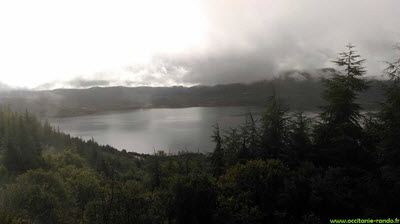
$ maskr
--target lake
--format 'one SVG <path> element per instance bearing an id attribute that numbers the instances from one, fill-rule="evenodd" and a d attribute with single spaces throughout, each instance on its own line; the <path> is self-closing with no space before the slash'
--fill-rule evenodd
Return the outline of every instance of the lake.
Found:
<path id="1" fill-rule="evenodd" d="M 120 150 L 124 149 L 141 153 L 152 153 L 156 151 L 162 150 L 168 153 L 176 153 L 180 151 L 205 152 L 211 152 L 214 147 L 211 138 L 213 127 L 217 122 L 223 130 L 232 127 L 237 127 L 244 122 L 246 114 L 251 111 L 255 117 L 259 116 L 264 108 L 256 107 L 192 107 L 194 108 L 165 109 L 167 108 L 146 109 L 142 109 L 120 112 L 107 113 L 75 117 L 49 119 L 50 123 L 64 132 L 76 137 L 80 137 L 87 140 L 93 137 L 99 144 L 110 145 Z"/>

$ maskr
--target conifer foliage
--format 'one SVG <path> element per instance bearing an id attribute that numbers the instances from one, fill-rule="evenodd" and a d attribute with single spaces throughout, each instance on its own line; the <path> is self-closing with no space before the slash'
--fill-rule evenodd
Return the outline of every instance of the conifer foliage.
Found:
<path id="1" fill-rule="evenodd" d="M 323 112 L 321 115 L 322 120 L 330 127 L 334 128 L 334 130 L 330 130 L 332 135 L 344 135 L 356 139 L 360 137 L 361 128 L 359 122 L 361 115 L 361 106 L 356 102 L 358 94 L 368 88 L 368 84 L 363 77 L 366 71 L 363 65 L 365 61 L 355 50 L 353 45 L 350 44 L 345 47 L 347 47 L 347 51 L 340 53 L 338 58 L 333 61 L 338 67 L 343 68 L 343 73 L 334 74 L 333 77 L 325 80 L 326 90 L 323 95 L 323 97 L 328 103 L 328 105 L 323 107 Z"/>
<path id="2" fill-rule="evenodd" d="M 363 66 L 364 61 L 351 45 L 333 62 L 343 71 L 325 79 L 326 90 L 323 96 L 326 102 L 317 118 L 311 118 L 301 111 L 290 111 L 275 93 L 270 97 L 263 114 L 257 115 L 248 114 L 243 125 L 238 128 L 224 129 L 215 124 L 211 139 L 216 145 L 210 154 L 184 152 L 169 156 L 163 151 L 148 155 L 116 150 L 110 146 L 101 146 L 92 139 L 87 141 L 64 134 L 28 113 L 16 113 L 5 107 L 0 107 L 0 223 L 44 224 L 62 223 L 102 224 L 161 223 L 167 224 L 202 223 L 242 224 L 255 223 L 298 223 L 309 224 L 329 223 L 329 219 L 378 218 L 397 218 L 400 195 L 400 59 L 388 63 L 385 73 L 390 79 L 384 88 L 385 98 L 381 110 L 363 120 L 363 112 L 357 100 L 359 94 L 369 86 L 364 77 L 366 70 Z"/>

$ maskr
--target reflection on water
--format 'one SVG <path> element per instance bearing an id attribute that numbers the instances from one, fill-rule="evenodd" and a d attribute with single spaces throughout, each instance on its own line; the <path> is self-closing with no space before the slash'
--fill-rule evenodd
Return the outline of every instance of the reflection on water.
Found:
<path id="1" fill-rule="evenodd" d="M 256 107 L 195 107 L 193 108 L 171 109 L 144 109 L 128 111 L 68 118 L 52 119 L 50 121 L 54 127 L 59 127 L 61 131 L 87 140 L 93 137 L 97 142 L 104 145 L 108 144 L 120 150 L 124 149 L 141 153 L 152 153 L 156 151 L 162 150 L 169 153 L 176 153 L 180 151 L 211 152 L 215 145 L 211 142 L 212 126 L 218 122 L 221 129 L 225 130 L 230 127 L 237 127 L 243 123 L 245 119 L 245 115 L 249 112 L 253 114 L 255 118 L 259 117 L 264 108 Z M 309 112 L 305 114 L 310 117 L 315 116 L 315 113 Z"/>
<path id="2" fill-rule="evenodd" d="M 217 121 L 221 128 L 236 127 L 243 123 L 245 114 L 250 111 L 257 117 L 261 112 L 263 108 L 253 107 L 196 107 L 194 108 L 170 109 L 144 109 L 125 112 L 84 116 L 68 118 L 52 119 L 50 121 L 54 127 L 58 127 L 63 131 L 77 137 L 85 139 L 93 138 L 101 144 L 108 144 L 121 150 L 134 151 L 141 153 L 153 153 L 154 150 L 163 150 L 170 153 L 175 153 L 179 151 L 193 151 L 208 152 L 212 151 L 214 146 L 211 141 L 212 127 Z"/>

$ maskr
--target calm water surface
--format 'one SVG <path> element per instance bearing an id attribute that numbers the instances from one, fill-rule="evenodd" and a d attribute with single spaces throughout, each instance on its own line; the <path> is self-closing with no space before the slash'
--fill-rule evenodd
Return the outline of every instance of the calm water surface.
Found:
<path id="1" fill-rule="evenodd" d="M 222 129 L 226 129 L 230 127 L 237 127 L 244 122 L 245 116 L 250 110 L 257 118 L 261 113 L 264 108 L 254 107 L 195 107 L 193 108 L 171 109 L 143 109 L 124 112 L 119 112 L 76 117 L 51 119 L 50 121 L 53 126 L 59 127 L 61 131 L 68 133 L 76 137 L 80 137 L 87 140 L 93 137 L 95 141 L 101 144 L 108 144 L 120 150 L 124 149 L 141 153 L 152 153 L 155 151 L 163 150 L 168 153 L 175 153 L 181 151 L 189 151 L 212 152 L 214 145 L 211 141 L 212 127 L 217 121 Z"/>

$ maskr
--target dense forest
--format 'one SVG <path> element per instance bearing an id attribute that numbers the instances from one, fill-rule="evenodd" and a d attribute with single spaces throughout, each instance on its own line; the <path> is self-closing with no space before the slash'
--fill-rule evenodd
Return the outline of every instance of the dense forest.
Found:
<path id="1" fill-rule="evenodd" d="M 264 106 L 266 97 L 272 94 L 272 89 L 279 89 L 279 98 L 293 110 L 304 111 L 315 111 L 326 102 L 320 97 L 325 88 L 321 78 L 328 78 L 339 72 L 332 68 L 326 68 L 310 71 L 303 71 L 295 70 L 282 72 L 274 78 L 247 84 L 239 83 L 210 86 L 199 86 L 185 87 L 181 86 L 165 87 L 95 87 L 87 89 L 61 89 L 38 91 L 19 90 L 0 92 L 0 103 L 8 105 L 14 110 L 24 112 L 26 108 L 32 113 L 41 117 L 66 117 L 91 114 L 101 112 L 142 108 L 168 108 L 224 106 Z M 375 79 L 370 79 L 370 88 L 362 92 L 357 100 L 365 109 L 376 110 L 383 98 L 381 87 L 387 81 Z"/>
<path id="2" fill-rule="evenodd" d="M 60 132 L 28 112 L 18 113 L 4 106 L 0 111 L 0 223 L 161 223 L 301 223 L 305 224 L 326 223 L 331 219 L 368 218 L 395 218 L 399 215 L 400 185 L 400 60 L 389 62 L 385 73 L 389 79 L 382 88 L 384 95 L 380 110 L 365 115 L 358 101 L 358 96 L 372 84 L 364 78 L 363 60 L 356 52 L 352 45 L 333 62 L 343 70 L 322 81 L 325 87 L 322 94 L 324 102 L 318 119 L 311 120 L 300 113 L 293 114 L 279 96 L 279 88 L 268 98 L 262 118 L 257 120 L 249 113 L 241 127 L 222 131 L 215 124 L 212 140 L 216 143 L 212 154 L 184 153 L 169 156 L 163 152 L 147 155 L 117 150 L 109 146 L 102 146 L 91 140 L 85 141 Z"/>

